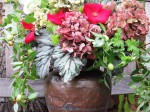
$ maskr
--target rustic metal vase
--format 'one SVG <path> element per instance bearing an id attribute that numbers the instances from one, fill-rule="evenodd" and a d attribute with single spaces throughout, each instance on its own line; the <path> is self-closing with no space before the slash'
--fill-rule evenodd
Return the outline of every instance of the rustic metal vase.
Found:
<path id="1" fill-rule="evenodd" d="M 49 112 L 106 112 L 108 107 L 110 95 L 111 95 L 111 90 L 105 86 L 105 85 L 98 82 L 100 75 L 104 75 L 98 70 L 93 70 L 95 71 L 81 72 L 79 76 L 77 77 L 72 81 L 68 83 L 64 83 L 61 79 L 58 73 L 54 72 L 46 79 L 45 84 L 45 97 L 48 109 L 49 109 Z"/>

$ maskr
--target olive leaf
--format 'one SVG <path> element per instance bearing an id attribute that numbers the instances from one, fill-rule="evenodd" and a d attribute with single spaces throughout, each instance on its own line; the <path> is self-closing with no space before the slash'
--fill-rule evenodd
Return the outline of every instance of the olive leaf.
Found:
<path id="1" fill-rule="evenodd" d="M 61 46 L 56 46 L 54 49 L 52 56 L 54 67 L 56 69 L 57 69 L 60 75 L 61 76 L 62 76 L 64 82 L 67 82 L 72 80 L 75 76 L 79 75 L 80 71 L 81 71 L 83 66 L 85 66 L 85 65 L 87 61 L 86 59 L 79 59 L 81 58 L 71 56 L 69 53 L 64 53 L 60 47 Z"/>
<path id="2" fill-rule="evenodd" d="M 50 34 L 45 30 L 47 29 L 42 29 L 41 31 L 40 29 L 40 34 L 36 36 L 36 40 L 38 44 L 36 52 L 36 57 L 35 62 L 37 74 L 40 78 L 45 78 L 49 73 L 50 67 L 52 66 L 50 62 L 51 60 L 51 56 L 53 51 L 53 47 L 54 47 L 50 39 Z"/>

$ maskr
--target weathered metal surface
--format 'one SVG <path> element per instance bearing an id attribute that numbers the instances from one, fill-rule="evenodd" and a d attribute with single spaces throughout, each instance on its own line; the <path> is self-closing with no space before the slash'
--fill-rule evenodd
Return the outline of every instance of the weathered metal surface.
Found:
<path id="1" fill-rule="evenodd" d="M 104 75 L 98 70 L 92 70 L 94 71 L 82 72 L 81 72 L 79 76 L 78 76 L 73 80 L 67 83 L 64 83 L 58 73 L 52 73 L 49 78 L 46 79 L 45 88 L 45 97 L 49 111 L 50 112 L 70 112 L 68 111 L 77 112 L 106 112 L 108 107 L 109 101 L 111 94 L 111 89 L 107 88 L 105 84 L 101 83 L 98 81 L 101 75 Z"/>

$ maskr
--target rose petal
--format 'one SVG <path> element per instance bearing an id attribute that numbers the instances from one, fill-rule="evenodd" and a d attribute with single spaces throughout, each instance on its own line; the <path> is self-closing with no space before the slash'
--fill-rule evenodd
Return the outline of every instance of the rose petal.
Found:
<path id="1" fill-rule="evenodd" d="M 62 24 L 62 22 L 65 18 L 65 12 L 64 14 L 63 10 L 61 10 L 56 14 L 47 14 L 47 20 L 48 20 L 55 24 L 60 25 Z"/>
<path id="2" fill-rule="evenodd" d="M 25 28 L 23 29 L 30 30 L 34 30 L 34 25 L 31 23 L 26 23 L 26 22 L 22 20 L 21 22 L 23 27 Z"/>
<path id="3" fill-rule="evenodd" d="M 32 32 L 28 34 L 27 35 L 25 39 L 25 44 L 27 44 L 35 40 L 35 37 L 34 32 Z"/>
<path id="4" fill-rule="evenodd" d="M 103 9 L 101 4 L 96 4 L 88 3 L 90 4 L 85 4 L 83 9 L 83 13 L 88 17 L 89 22 L 93 23 L 91 24 L 105 23 L 106 23 L 106 22 L 108 19 L 111 13 L 111 10 Z"/>

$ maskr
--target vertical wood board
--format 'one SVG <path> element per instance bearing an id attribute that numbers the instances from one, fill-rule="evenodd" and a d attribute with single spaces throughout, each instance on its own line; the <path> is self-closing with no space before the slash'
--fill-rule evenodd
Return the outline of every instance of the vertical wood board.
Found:
<path id="1" fill-rule="evenodd" d="M 150 0 L 146 0 L 149 2 L 146 2 L 145 7 L 146 13 L 150 20 Z M 146 37 L 146 43 L 150 43 L 150 30 L 149 28 L 149 32 L 147 36 Z M 150 47 L 150 45 L 146 46 L 149 47 Z"/>

